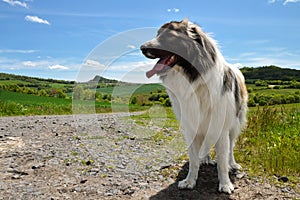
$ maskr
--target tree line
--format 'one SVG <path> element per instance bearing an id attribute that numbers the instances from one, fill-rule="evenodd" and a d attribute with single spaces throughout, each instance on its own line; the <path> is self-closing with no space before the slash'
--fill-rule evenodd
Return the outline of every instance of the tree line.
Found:
<path id="1" fill-rule="evenodd" d="M 43 89 L 39 88 L 33 88 L 25 86 L 20 86 L 16 84 L 11 84 L 13 85 L 0 85 L 0 89 L 8 91 L 16 92 L 33 95 L 40 96 L 44 96 L 62 98 L 67 98 L 66 90 L 65 89 L 57 88 L 47 88 Z"/>
<path id="2" fill-rule="evenodd" d="M 272 65 L 271 66 L 255 67 L 244 67 L 240 69 L 241 71 L 244 75 L 246 80 L 275 80 L 290 81 L 294 80 L 296 81 L 300 81 L 300 70 L 286 68 L 282 68 Z"/>

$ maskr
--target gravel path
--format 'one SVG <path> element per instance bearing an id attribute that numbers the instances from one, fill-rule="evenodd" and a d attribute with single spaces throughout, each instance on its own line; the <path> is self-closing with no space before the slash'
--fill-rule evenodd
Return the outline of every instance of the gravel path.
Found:
<path id="1" fill-rule="evenodd" d="M 100 114 L 98 115 L 50 116 L 4 117 L 0 118 L 0 199 L 144 199 L 234 199 L 300 199 L 300 195 L 288 187 L 279 188 L 255 179 L 249 179 L 246 173 L 240 173 L 236 176 L 231 174 L 236 189 L 232 195 L 217 193 L 217 172 L 215 166 L 201 166 L 197 185 L 194 190 L 177 190 L 178 181 L 186 176 L 188 169 L 188 164 L 183 158 L 186 151 L 182 134 L 175 131 L 148 125 L 144 126 L 139 125 L 126 114 Z M 153 139 L 158 131 L 165 135 L 176 134 L 173 140 Z"/>

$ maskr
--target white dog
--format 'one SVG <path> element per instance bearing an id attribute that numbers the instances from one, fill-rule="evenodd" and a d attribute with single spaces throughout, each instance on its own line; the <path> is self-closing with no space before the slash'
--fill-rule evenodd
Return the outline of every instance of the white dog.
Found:
<path id="1" fill-rule="evenodd" d="M 215 41 L 198 26 L 186 19 L 180 22 L 173 21 L 165 24 L 159 29 L 156 37 L 141 46 L 141 50 L 145 56 L 152 59 L 159 58 L 157 64 L 145 75 L 149 78 L 156 74 L 159 76 L 167 90 L 171 101 L 174 112 L 181 125 L 184 130 L 184 134 L 188 145 L 189 163 L 189 172 L 185 180 L 180 181 L 178 187 L 182 189 L 192 189 L 196 184 L 200 162 L 209 162 L 209 153 L 211 146 L 215 145 L 217 156 L 217 164 L 219 184 L 219 191 L 231 194 L 234 188 L 229 178 L 229 168 L 240 169 L 241 167 L 234 159 L 233 151 L 235 140 L 240 133 L 246 122 L 247 100 L 248 97 L 243 75 L 239 70 L 225 61 L 217 46 Z"/>

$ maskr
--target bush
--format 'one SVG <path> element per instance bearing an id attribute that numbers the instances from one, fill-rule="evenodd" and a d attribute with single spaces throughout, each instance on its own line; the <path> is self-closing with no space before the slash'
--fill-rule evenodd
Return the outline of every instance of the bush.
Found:
<path id="1" fill-rule="evenodd" d="M 162 105 L 169 107 L 171 107 L 171 102 L 169 98 L 166 98 L 164 104 Z"/>
<path id="2" fill-rule="evenodd" d="M 24 113 L 24 109 L 23 105 L 13 102 L 4 102 L 0 100 L 0 116 L 8 116 L 23 115 Z"/>
<path id="3" fill-rule="evenodd" d="M 131 104 L 137 104 L 137 97 L 135 96 L 131 98 L 130 103 Z"/>
<path id="4" fill-rule="evenodd" d="M 268 85 L 267 81 L 261 80 L 257 80 L 256 82 L 255 80 L 255 85 L 258 86 L 268 86 Z"/>
<path id="5" fill-rule="evenodd" d="M 248 93 L 251 93 L 255 90 L 251 87 L 248 87 L 247 89 Z"/>
<path id="6" fill-rule="evenodd" d="M 256 104 L 253 98 L 250 97 L 248 100 L 248 105 L 249 107 L 253 107 L 257 105 Z"/>

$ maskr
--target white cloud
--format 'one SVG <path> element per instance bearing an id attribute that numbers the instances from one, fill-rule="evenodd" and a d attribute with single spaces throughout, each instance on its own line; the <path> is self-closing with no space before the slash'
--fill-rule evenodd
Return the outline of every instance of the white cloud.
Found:
<path id="1" fill-rule="evenodd" d="M 136 49 L 136 47 L 137 46 L 133 45 L 130 44 L 126 46 L 131 49 Z"/>
<path id="2" fill-rule="evenodd" d="M 244 66 L 244 65 L 240 63 L 236 63 L 232 65 L 236 67 L 239 68 L 245 67 Z"/>
<path id="3" fill-rule="evenodd" d="M 300 2 L 300 0 L 285 0 L 283 4 L 284 5 L 288 4 L 289 3 L 295 3 Z"/>
<path id="4" fill-rule="evenodd" d="M 256 55 L 256 52 L 246 52 L 239 55 L 240 58 L 248 57 Z"/>
<path id="5" fill-rule="evenodd" d="M 83 67 L 95 68 L 99 69 L 103 69 L 107 68 L 105 65 L 97 61 L 90 59 L 86 60 L 83 64 Z"/>
<path id="6" fill-rule="evenodd" d="M 6 3 L 7 3 L 12 6 L 18 6 L 26 8 L 28 8 L 28 6 L 26 2 L 23 2 L 15 0 L 1 0 Z"/>
<path id="7" fill-rule="evenodd" d="M 181 10 L 177 8 L 170 8 L 166 10 L 168 11 L 166 12 L 173 12 L 177 13 Z"/>
<path id="8" fill-rule="evenodd" d="M 114 65 L 110 66 L 103 72 L 103 76 L 105 77 L 109 77 L 114 79 L 126 82 L 143 83 L 147 83 L 160 82 L 158 77 L 157 76 L 153 77 L 150 79 L 146 78 L 146 75 L 145 75 L 148 70 L 152 69 L 155 64 L 156 60 L 151 60 L 147 61 L 139 61 L 133 62 L 117 63 Z"/>
<path id="9" fill-rule="evenodd" d="M 52 65 L 48 67 L 50 70 L 67 70 L 70 68 L 62 65 Z"/>
<path id="10" fill-rule="evenodd" d="M 36 67 L 37 65 L 37 63 L 30 61 L 24 61 L 22 64 L 25 66 L 32 67 Z"/>
<path id="11" fill-rule="evenodd" d="M 25 54 L 34 53 L 38 51 L 36 50 L 29 50 L 15 49 L 0 49 L 0 53 L 18 53 Z"/>
<path id="12" fill-rule="evenodd" d="M 27 15 L 25 18 L 26 21 L 30 21 L 30 22 L 43 24 L 50 25 L 50 24 L 47 20 L 39 18 L 38 16 L 33 16 Z"/>
<path id="13" fill-rule="evenodd" d="M 289 49 L 278 47 L 267 47 L 260 49 L 263 51 L 259 52 L 250 52 L 242 53 L 234 58 L 227 58 L 229 62 L 234 63 L 242 63 L 243 66 L 256 67 L 261 66 L 276 65 L 280 67 L 296 68 L 300 68 L 300 52 L 295 52 L 287 50 Z"/>
<path id="14" fill-rule="evenodd" d="M 285 1 L 282 0 L 268 0 L 268 3 L 271 4 L 281 1 L 282 2 L 283 1 L 283 5 L 287 5 L 289 3 L 295 3 L 300 2 L 300 0 L 284 0 Z"/>
<path id="15" fill-rule="evenodd" d="M 103 64 L 98 61 L 91 59 L 87 59 L 82 65 L 78 72 L 76 80 L 80 82 L 90 80 L 97 75 L 122 81 L 126 82 L 147 83 L 160 82 L 157 76 L 150 78 L 152 79 L 147 79 L 146 75 L 145 75 L 148 70 L 152 69 L 155 64 L 156 60 L 137 61 L 129 62 L 126 60 L 125 62 L 121 61 L 112 63 L 107 66 Z"/>

